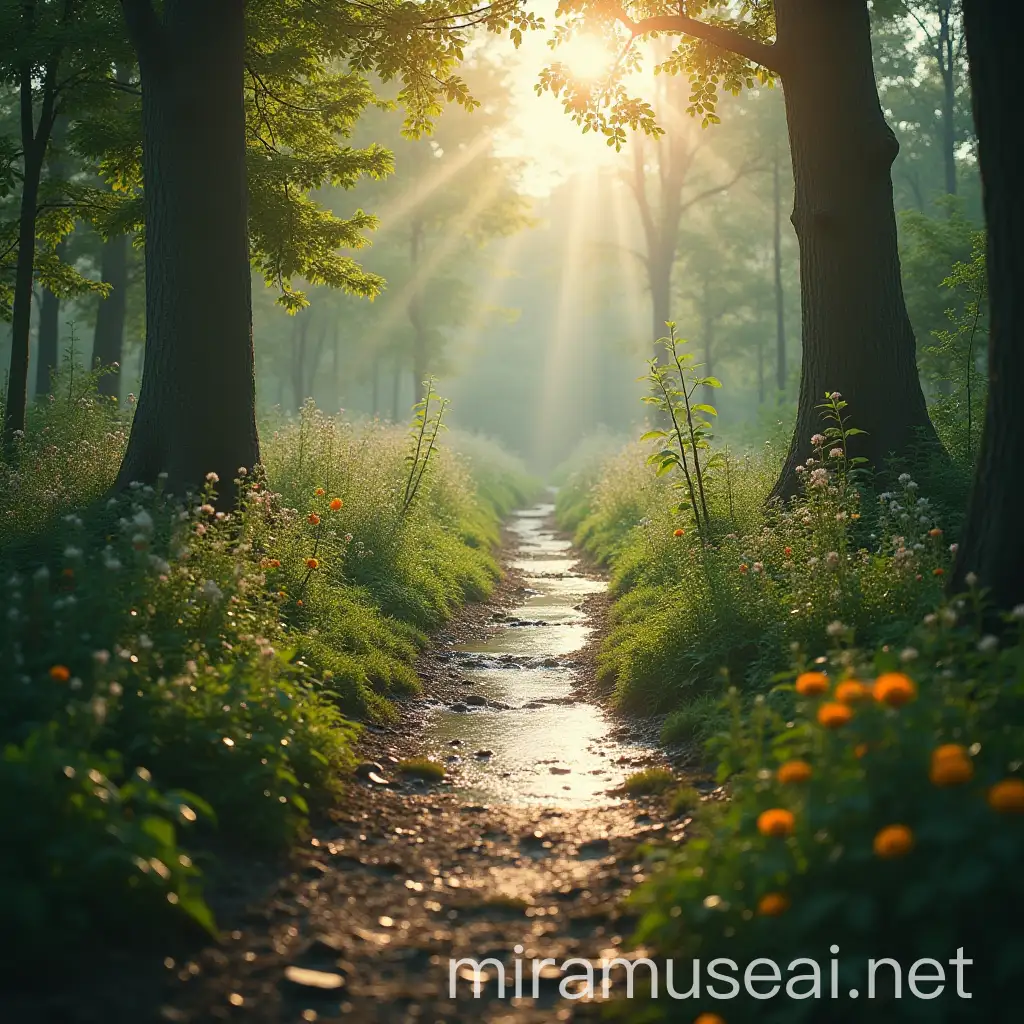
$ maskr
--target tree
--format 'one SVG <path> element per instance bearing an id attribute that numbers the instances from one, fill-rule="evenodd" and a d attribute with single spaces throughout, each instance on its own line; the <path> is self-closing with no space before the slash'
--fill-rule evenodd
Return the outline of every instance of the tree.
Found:
<path id="1" fill-rule="evenodd" d="M 917 375 L 914 337 L 902 295 L 891 170 L 899 146 L 881 111 L 874 77 L 867 0 L 781 0 L 733 5 L 717 0 L 689 4 L 685 15 L 672 5 L 588 3 L 584 0 L 564 0 L 560 8 L 570 17 L 563 30 L 598 24 L 621 44 L 623 24 L 631 40 L 656 32 L 682 35 L 683 39 L 661 70 L 690 76 L 692 112 L 706 125 L 714 122 L 719 85 L 732 92 L 779 75 L 783 84 L 795 186 L 792 219 L 800 245 L 803 358 L 797 420 L 789 453 L 773 493 L 782 497 L 797 490 L 796 468 L 809 453 L 810 438 L 819 428 L 819 405 L 826 391 L 841 391 L 862 430 L 858 452 L 880 469 L 890 455 L 909 457 L 922 447 L 939 447 Z M 543 84 L 564 96 L 566 107 L 583 126 L 605 133 L 611 145 L 623 143 L 629 126 L 659 132 L 652 107 L 628 94 L 620 72 L 637 66 L 628 53 L 600 88 L 574 82 L 556 67 L 547 69 Z"/>
<path id="2" fill-rule="evenodd" d="M 496 29 L 521 28 L 532 19 L 517 14 L 517 4 L 498 3 L 475 18 L 471 8 L 435 2 L 429 6 L 302 0 L 164 0 L 121 0 L 143 81 L 142 150 L 147 258 L 147 338 L 141 395 L 119 482 L 150 481 L 165 472 L 172 490 L 195 486 L 208 471 L 230 481 L 238 468 L 258 462 L 249 259 L 281 290 L 284 304 L 298 310 L 306 300 L 289 286 L 292 277 L 372 295 L 382 283 L 339 250 L 361 247 L 374 218 L 359 211 L 345 221 L 327 214 L 307 193 L 322 184 L 352 185 L 361 174 L 385 174 L 389 156 L 377 146 L 359 150 L 337 144 L 373 96 L 363 76 L 374 71 L 384 80 L 401 79 L 400 101 L 407 109 L 407 131 L 424 132 L 443 100 L 470 101 L 463 82 L 452 71 L 462 56 L 466 28 L 481 21 Z"/>
<path id="3" fill-rule="evenodd" d="M 92 354 L 90 367 L 108 370 L 99 379 L 97 386 L 99 393 L 115 398 L 120 396 L 120 368 L 123 361 L 123 350 L 127 311 L 127 297 L 129 282 L 129 263 L 130 241 L 128 235 L 119 232 L 104 241 L 101 252 L 100 277 L 110 288 L 109 294 L 100 300 L 96 317 Z"/>
<path id="4" fill-rule="evenodd" d="M 1024 8 L 1018 5 L 1005 6 L 985 0 L 964 0 L 964 16 L 987 229 L 988 285 L 990 308 L 989 351 L 989 395 L 979 458 L 966 520 L 952 579 L 953 589 L 963 589 L 967 573 L 975 573 L 998 609 L 1009 609 L 1024 604 L 1024 532 L 1020 528 L 1020 510 L 1024 496 L 1021 469 L 1024 464 L 1024 407 L 1020 399 L 1024 378 L 1024 309 L 1021 304 L 1020 282 L 1024 279 L 1024 194 L 1021 190 L 1016 145 L 1018 112 L 1016 99 L 1019 41 L 1024 31 Z"/>

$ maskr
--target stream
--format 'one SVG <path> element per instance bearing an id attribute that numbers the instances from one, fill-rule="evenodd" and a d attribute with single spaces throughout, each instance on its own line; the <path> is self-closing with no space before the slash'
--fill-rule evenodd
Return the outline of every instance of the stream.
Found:
<path id="1" fill-rule="evenodd" d="M 577 695 L 576 667 L 566 658 L 583 648 L 594 629 L 582 605 L 586 596 L 606 590 L 606 581 L 581 572 L 570 541 L 558 537 L 552 525 L 553 504 L 541 504 L 514 514 L 507 527 L 519 540 L 508 564 L 525 575 L 521 604 L 496 618 L 486 637 L 459 645 L 451 652 L 467 695 L 431 711 L 425 724 L 424 751 L 446 763 L 456 791 L 473 800 L 519 805 L 539 803 L 582 808 L 615 801 L 614 791 L 643 759 L 645 748 L 615 740 L 613 723 L 599 706 Z"/>

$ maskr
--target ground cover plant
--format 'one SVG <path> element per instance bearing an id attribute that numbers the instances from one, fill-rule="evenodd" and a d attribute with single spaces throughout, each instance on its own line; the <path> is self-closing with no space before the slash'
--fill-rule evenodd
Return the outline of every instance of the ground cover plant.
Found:
<path id="1" fill-rule="evenodd" d="M 419 689 L 411 662 L 429 634 L 464 602 L 487 594 L 498 574 L 491 552 L 500 513 L 525 496 L 531 483 L 515 462 L 479 439 L 467 439 L 470 457 L 438 444 L 437 406 L 421 408 L 412 429 L 328 417 L 312 406 L 266 430 L 266 465 L 225 482 L 210 474 L 201 490 L 183 502 L 157 483 L 111 492 L 128 420 L 84 379 L 33 411 L 33 428 L 0 467 L 4 611 L 0 640 L 3 662 L 0 732 L 3 817 L 2 900 L 28 959 L 56 933 L 71 947 L 85 934 L 129 935 L 158 930 L 183 915 L 210 929 L 195 853 L 209 832 L 267 849 L 280 848 L 295 836 L 311 812 L 338 794 L 359 719 L 394 717 L 392 698 Z M 217 511 L 217 495 L 229 488 L 240 495 L 232 511 Z M 483 458 L 489 465 L 478 490 L 472 467 Z"/>

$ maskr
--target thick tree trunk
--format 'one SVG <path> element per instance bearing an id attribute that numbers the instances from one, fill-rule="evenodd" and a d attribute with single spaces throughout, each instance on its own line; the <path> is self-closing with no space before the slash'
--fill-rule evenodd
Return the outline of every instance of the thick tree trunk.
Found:
<path id="1" fill-rule="evenodd" d="M 129 443 L 119 477 L 120 486 L 136 480 L 151 482 L 166 472 L 170 490 L 199 487 L 208 472 L 216 472 L 222 481 L 232 481 L 239 467 L 251 467 L 259 461 L 247 225 L 245 114 L 244 110 L 245 0 L 166 0 L 160 17 L 147 0 L 122 0 L 139 56 L 143 96 L 143 138 L 146 238 L 146 342 L 141 393 Z"/>
<path id="2" fill-rule="evenodd" d="M 101 394 L 116 398 L 120 396 L 120 369 L 122 360 L 126 317 L 128 276 L 129 239 L 127 235 L 117 235 L 104 242 L 101 257 L 101 278 L 112 287 L 109 295 L 99 303 L 95 328 L 91 367 L 95 369 L 102 368 L 108 371 L 99 378 L 98 390 Z"/>
<path id="3" fill-rule="evenodd" d="M 800 246 L 803 357 L 797 421 L 790 452 L 772 495 L 785 496 L 797 491 L 796 466 L 810 454 L 810 437 L 822 427 L 818 406 L 827 392 L 839 391 L 848 402 L 851 422 L 868 433 L 856 439 L 856 453 L 867 457 L 872 465 L 881 469 L 890 456 L 905 458 L 922 446 L 938 446 L 918 378 L 914 337 L 902 293 L 891 175 L 898 144 L 881 111 L 874 77 L 866 0 L 776 0 L 778 35 L 785 56 L 783 76 L 795 185 L 793 220 Z"/>
<path id="4" fill-rule="evenodd" d="M 38 325 L 35 395 L 40 396 L 50 394 L 53 374 L 58 365 L 60 298 L 44 288 L 41 301 Z M 67 242 L 63 240 L 56 246 L 55 251 L 58 257 L 63 259 L 67 249 Z"/>
<path id="5" fill-rule="evenodd" d="M 774 151 L 773 172 L 773 198 L 774 208 L 773 253 L 774 291 L 776 320 L 776 383 L 779 391 L 784 391 L 787 383 L 787 361 L 782 264 L 782 244 L 781 221 L 782 217 L 780 153 L 777 144 Z"/>
<path id="6" fill-rule="evenodd" d="M 989 390 L 984 429 L 969 509 L 952 580 L 953 589 L 962 589 L 967 571 L 976 573 L 998 609 L 1008 609 L 1024 603 L 1024 535 L 1020 523 L 1024 492 L 1024 403 L 1020 400 L 1024 382 L 1024 295 L 1019 284 L 1024 280 L 1024 196 L 1021 189 L 1018 156 L 1019 114 L 1016 91 L 1019 75 L 1019 42 L 1024 32 L 1024 7 L 1005 7 L 980 0 L 964 0 L 964 16 L 988 237 L 988 278 L 990 313 L 988 366 Z"/>
<path id="7" fill-rule="evenodd" d="M 955 74 L 951 17 L 952 0 L 947 0 L 946 5 L 940 9 L 940 29 L 937 57 L 943 84 L 942 128 L 945 183 L 945 192 L 950 195 L 957 194 L 956 144 L 955 129 Z"/>

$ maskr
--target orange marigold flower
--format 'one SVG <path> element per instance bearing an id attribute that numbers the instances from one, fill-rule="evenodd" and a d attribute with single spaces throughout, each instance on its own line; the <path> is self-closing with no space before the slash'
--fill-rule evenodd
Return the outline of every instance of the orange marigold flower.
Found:
<path id="1" fill-rule="evenodd" d="M 707 1012 L 701 1014 L 695 1019 L 694 1024 L 726 1024 L 725 1020 L 719 1014 Z"/>
<path id="2" fill-rule="evenodd" d="M 845 703 L 829 702 L 822 705 L 818 710 L 817 719 L 819 723 L 826 728 L 835 729 L 847 724 L 853 718 L 853 710 Z"/>
<path id="3" fill-rule="evenodd" d="M 677 538 L 684 536 L 685 530 L 681 528 L 678 528 L 673 531 L 673 536 Z"/>
<path id="4" fill-rule="evenodd" d="M 958 744 L 945 744 L 935 749 L 932 754 L 929 775 L 930 781 L 937 786 L 957 785 L 970 781 L 974 773 L 973 764 L 966 748 Z"/>
<path id="5" fill-rule="evenodd" d="M 795 826 L 795 817 L 791 811 L 781 808 L 775 808 L 763 812 L 758 816 L 757 823 L 758 830 L 763 836 L 778 837 L 784 837 L 791 834 Z"/>
<path id="6" fill-rule="evenodd" d="M 785 894 L 777 892 L 774 892 L 763 895 L 758 903 L 758 914 L 765 916 L 778 916 L 785 912 L 790 906 L 790 900 Z"/>
<path id="7" fill-rule="evenodd" d="M 335 497 L 330 501 L 329 506 L 332 511 L 339 511 L 343 506 L 343 502 L 341 498 Z"/>
<path id="8" fill-rule="evenodd" d="M 281 563 L 279 559 L 273 558 L 268 560 L 268 566 L 272 568 L 280 568 Z"/>
<path id="9" fill-rule="evenodd" d="M 812 777 L 812 767 L 805 761 L 796 759 L 782 763 L 777 772 L 777 778 L 780 783 L 785 784 L 804 783 Z"/>
<path id="10" fill-rule="evenodd" d="M 59 664 L 54 664 L 49 670 L 49 674 L 52 679 L 59 682 L 67 682 L 70 678 L 71 672 L 65 665 Z"/>
<path id="11" fill-rule="evenodd" d="M 991 808 L 1002 813 L 1024 813 L 1024 780 L 1017 778 L 1008 778 L 997 783 L 990 788 L 988 795 L 988 802 Z"/>
<path id="12" fill-rule="evenodd" d="M 748 572 L 748 565 L 745 563 L 741 563 L 739 567 L 740 573 L 745 574 Z"/>
<path id="13" fill-rule="evenodd" d="M 868 746 L 865 742 L 855 745 L 854 752 L 855 757 L 859 759 L 863 757 L 868 751 Z"/>
<path id="14" fill-rule="evenodd" d="M 319 563 L 318 559 L 314 557 L 306 558 L 305 564 L 309 569 L 314 570 L 319 567 Z"/>
<path id="15" fill-rule="evenodd" d="M 860 513 L 851 513 L 850 518 L 854 520 L 858 520 L 861 516 Z"/>
<path id="16" fill-rule="evenodd" d="M 936 527 L 929 530 L 928 532 L 928 536 L 935 538 L 941 537 L 943 533 L 941 529 Z"/>
<path id="17" fill-rule="evenodd" d="M 944 575 L 944 569 L 940 567 L 936 567 L 938 568 L 933 569 L 933 576 L 940 577 Z"/>
<path id="18" fill-rule="evenodd" d="M 311 512 L 308 517 L 308 522 L 314 526 L 319 525 L 320 521 L 320 517 L 314 512 Z"/>
<path id="19" fill-rule="evenodd" d="M 869 696 L 869 690 L 864 684 L 856 680 L 846 680 L 838 685 L 835 692 L 835 699 L 841 703 L 848 704 L 855 703 Z"/>
<path id="20" fill-rule="evenodd" d="M 296 605 L 299 606 L 303 606 L 303 602 L 301 598 L 296 600 Z"/>
<path id="21" fill-rule="evenodd" d="M 897 672 L 891 672 L 880 675 L 875 681 L 873 688 L 873 694 L 875 699 L 892 707 L 899 707 L 913 700 L 916 695 L 916 685 L 907 675 Z"/>
<path id="22" fill-rule="evenodd" d="M 320 497 L 325 496 L 325 491 L 323 487 L 317 487 L 314 492 L 315 496 Z"/>
<path id="23" fill-rule="evenodd" d="M 907 826 L 900 824 L 888 826 L 880 830 L 876 835 L 873 842 L 873 848 L 876 855 L 886 860 L 903 856 L 911 850 L 914 842 L 913 832 Z"/>
<path id="24" fill-rule="evenodd" d="M 793 552 L 792 546 L 784 546 L 784 555 L 789 558 Z"/>
<path id="25" fill-rule="evenodd" d="M 801 673 L 797 678 L 795 684 L 796 691 L 803 696 L 819 696 L 827 692 L 829 684 L 828 678 L 824 673 L 815 671 Z"/>

